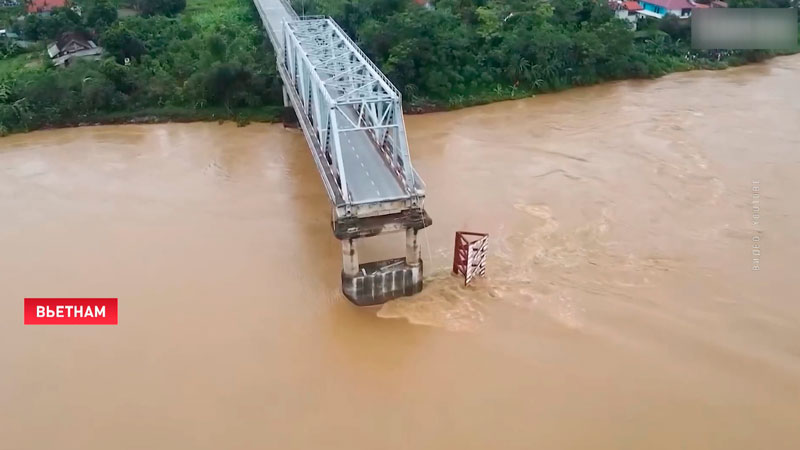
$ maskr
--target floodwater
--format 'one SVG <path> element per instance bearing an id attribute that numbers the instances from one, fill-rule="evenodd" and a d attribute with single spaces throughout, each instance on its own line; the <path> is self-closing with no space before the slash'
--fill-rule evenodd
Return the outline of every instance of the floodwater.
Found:
<path id="1" fill-rule="evenodd" d="M 330 231 L 328 202 L 301 134 L 278 125 L 186 124 L 112 126 L 46 131 L 0 138 L 0 448 L 5 449 L 609 449 L 800 449 L 800 132 L 800 56 L 726 71 L 677 74 L 653 81 L 627 81 L 469 109 L 406 118 L 414 164 L 428 184 L 427 208 L 435 223 L 421 235 L 427 283 L 423 294 L 370 309 L 355 308 L 339 294 L 340 247 Z M 23 326 L 23 297 L 119 297 L 119 326 Z M 455 230 L 489 232 L 488 277 L 466 288 L 448 273 Z M 361 243 L 362 260 L 403 255 L 403 236 L 394 235 Z"/>

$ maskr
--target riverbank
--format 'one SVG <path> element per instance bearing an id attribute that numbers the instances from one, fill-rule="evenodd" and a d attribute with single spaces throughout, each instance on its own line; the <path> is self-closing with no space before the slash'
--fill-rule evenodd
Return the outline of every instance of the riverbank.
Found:
<path id="1" fill-rule="evenodd" d="M 465 96 L 457 96 L 446 101 L 440 101 L 425 99 L 416 99 L 411 102 L 406 101 L 404 109 L 407 114 L 420 114 L 451 111 L 476 106 L 484 105 L 498 102 L 528 98 L 539 95 L 556 93 L 575 88 L 620 81 L 637 79 L 654 80 L 665 76 L 684 72 L 697 71 L 722 71 L 748 65 L 763 64 L 774 58 L 796 55 L 799 51 L 775 51 L 773 52 L 765 52 L 753 60 L 738 56 L 729 57 L 718 62 L 704 61 L 693 64 L 677 65 L 674 70 L 644 78 L 625 78 L 602 80 L 592 84 L 564 86 L 550 90 L 511 88 Z"/>
<path id="2" fill-rule="evenodd" d="M 87 126 L 129 124 L 181 123 L 202 122 L 234 122 L 239 126 L 245 126 L 251 123 L 280 123 L 283 107 L 276 105 L 257 108 L 239 108 L 231 110 L 223 107 L 208 106 L 201 108 L 173 107 L 145 108 L 133 111 L 127 110 L 95 113 L 57 119 L 32 129 L 5 129 L 0 122 L 0 137 L 12 134 L 41 130 Z M 419 100 L 404 103 L 405 114 L 414 115 L 451 111 L 499 102 L 529 98 L 539 95 L 561 92 L 581 86 L 570 86 L 555 90 L 548 91 L 532 90 L 511 90 L 507 92 L 496 92 L 464 97 L 457 97 L 454 101 L 442 102 Z M 796 54 L 787 52 L 769 56 L 756 62 L 751 62 L 741 59 L 735 62 L 729 61 L 723 64 L 683 69 L 650 78 L 654 80 L 663 76 L 690 71 L 722 71 L 750 64 L 763 64 L 774 58 L 789 56 Z M 625 80 L 609 80 L 596 83 L 602 84 Z"/>
<path id="3" fill-rule="evenodd" d="M 83 16 L 62 13 L 25 22 L 19 31 L 26 39 L 38 40 L 32 51 L 0 60 L 0 135 L 41 129 L 97 124 L 176 122 L 232 120 L 238 123 L 279 121 L 282 101 L 274 54 L 251 0 L 188 0 L 184 11 L 168 15 L 130 16 L 130 11 L 95 22 L 91 7 L 107 0 L 80 0 L 88 9 Z M 407 113 L 443 111 L 514 99 L 624 79 L 651 79 L 675 72 L 700 69 L 722 69 L 767 59 L 777 53 L 757 51 L 731 52 L 693 52 L 686 44 L 688 24 L 676 20 L 641 21 L 636 33 L 614 17 L 601 1 L 580 0 L 574 12 L 558 4 L 500 23 L 497 18 L 507 17 L 511 5 L 501 1 L 487 9 L 476 4 L 459 11 L 444 3 L 431 10 L 412 3 L 376 6 L 358 3 L 362 15 L 346 15 L 339 0 L 323 3 L 312 0 L 301 5 L 307 13 L 330 14 L 356 39 L 403 94 Z M 101 61 L 77 61 L 67 68 L 53 68 L 44 54 L 45 44 L 58 35 L 59 29 L 81 29 L 106 49 Z M 591 21 L 577 20 L 588 13 Z"/>
<path id="4" fill-rule="evenodd" d="M 12 134 L 48 129 L 101 125 L 209 122 L 219 122 L 232 121 L 243 127 L 251 123 L 273 123 L 281 121 L 282 105 L 257 108 L 242 108 L 231 110 L 221 107 L 186 108 L 182 107 L 145 108 L 133 111 L 126 110 L 97 113 L 57 119 L 33 129 L 4 129 L 0 123 L 0 137 Z M 445 103 L 420 100 L 404 103 L 404 109 L 407 114 L 414 115 L 450 111 L 505 101 L 529 98 L 544 94 L 551 94 L 577 87 L 571 86 L 556 90 L 548 91 L 526 90 L 515 90 L 507 92 L 493 93 L 458 98 L 454 101 Z M 742 62 L 738 64 L 712 67 L 701 67 L 668 73 L 663 75 L 694 70 L 724 70 L 747 64 L 759 64 L 765 61 L 753 63 Z M 602 84 L 621 80 L 611 80 L 597 83 Z M 788 56 L 785 54 L 772 57 Z"/>
<path id="5" fill-rule="evenodd" d="M 256 109 L 239 109 L 231 111 L 221 107 L 208 107 L 201 109 L 196 109 L 173 107 L 166 107 L 162 108 L 147 108 L 136 111 L 119 111 L 69 118 L 42 126 L 37 130 L 65 128 L 87 126 L 133 124 L 180 123 L 203 122 L 234 122 L 239 126 L 245 126 L 251 123 L 275 123 L 281 120 L 282 107 L 264 107 Z M 37 131 L 35 130 L 16 130 L 16 132 Z"/>
<path id="6" fill-rule="evenodd" d="M 241 124 L 251 121 L 276 121 L 281 107 L 281 94 L 274 53 L 262 29 L 253 3 L 249 0 L 187 0 L 185 10 L 173 8 L 131 15 L 127 8 L 118 10 L 106 0 L 77 0 L 85 13 L 79 16 L 66 9 L 58 9 L 48 16 L 29 16 L 22 22 L 12 24 L 21 37 L 38 43 L 30 51 L 0 60 L 0 135 L 41 129 L 96 124 L 233 120 Z M 64 68 L 53 67 L 43 48 L 67 31 L 93 41 L 104 49 L 101 60 L 76 60 Z"/>

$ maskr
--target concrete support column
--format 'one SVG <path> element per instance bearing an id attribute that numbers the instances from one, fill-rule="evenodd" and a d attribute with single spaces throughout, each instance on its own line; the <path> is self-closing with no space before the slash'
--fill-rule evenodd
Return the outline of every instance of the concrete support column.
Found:
<path id="1" fill-rule="evenodd" d="M 291 128 L 300 128 L 299 120 L 291 104 L 291 100 L 288 94 L 287 88 L 284 84 L 282 87 L 283 101 L 284 106 L 282 114 L 282 120 L 284 127 Z"/>
<path id="2" fill-rule="evenodd" d="M 357 275 L 359 271 L 359 265 L 355 239 L 345 239 L 341 241 L 342 246 L 343 268 L 343 274 L 352 277 Z"/>
<path id="3" fill-rule="evenodd" d="M 406 228 L 406 263 L 408 266 L 415 267 L 419 265 L 421 261 L 421 250 L 418 241 L 418 230 L 413 228 Z"/>

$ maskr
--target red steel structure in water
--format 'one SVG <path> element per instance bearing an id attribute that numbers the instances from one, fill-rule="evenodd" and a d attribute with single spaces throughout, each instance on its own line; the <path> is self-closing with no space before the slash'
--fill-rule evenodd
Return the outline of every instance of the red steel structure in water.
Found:
<path id="1" fill-rule="evenodd" d="M 463 275 L 465 279 L 465 285 L 468 285 L 476 275 L 485 276 L 486 270 L 486 258 L 488 247 L 488 234 L 462 231 L 457 231 L 455 237 L 453 265 L 453 273 Z"/>

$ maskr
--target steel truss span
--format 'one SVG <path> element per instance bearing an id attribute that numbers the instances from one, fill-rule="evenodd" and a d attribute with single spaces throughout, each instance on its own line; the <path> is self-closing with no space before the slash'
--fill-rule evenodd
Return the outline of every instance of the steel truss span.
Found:
<path id="1" fill-rule="evenodd" d="M 401 94 L 332 19 L 324 17 L 305 17 L 283 23 L 282 38 L 283 47 L 279 54 L 279 66 L 287 89 L 319 168 L 325 172 L 324 181 L 330 197 L 336 205 L 337 215 L 357 217 L 385 214 L 411 208 L 421 208 L 424 197 L 424 185 L 411 164 L 402 110 Z"/>

